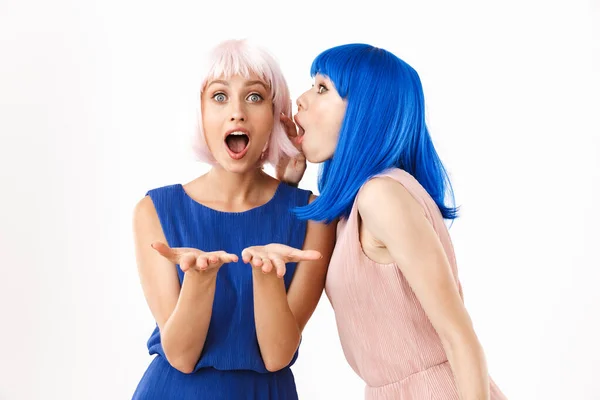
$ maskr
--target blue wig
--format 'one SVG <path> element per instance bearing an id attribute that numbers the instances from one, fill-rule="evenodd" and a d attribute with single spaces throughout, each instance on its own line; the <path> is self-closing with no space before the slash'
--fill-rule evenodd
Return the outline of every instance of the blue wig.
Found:
<path id="1" fill-rule="evenodd" d="M 330 222 L 339 217 L 348 217 L 360 187 L 372 177 L 390 168 L 400 168 L 412 175 L 425 189 L 436 203 L 445 219 L 454 220 L 457 216 L 457 209 L 454 204 L 454 197 L 449 177 L 434 147 L 425 122 L 425 111 L 423 89 L 417 72 L 409 65 L 388 51 L 365 44 L 348 44 L 329 49 L 317 56 L 311 67 L 311 76 L 318 74 L 326 76 L 332 81 L 341 97 L 347 101 L 346 113 L 341 126 L 338 142 L 333 157 L 321 165 L 318 183 L 320 196 L 309 205 L 294 209 L 299 218 Z M 450 198 L 452 205 L 445 205 L 446 195 Z"/>

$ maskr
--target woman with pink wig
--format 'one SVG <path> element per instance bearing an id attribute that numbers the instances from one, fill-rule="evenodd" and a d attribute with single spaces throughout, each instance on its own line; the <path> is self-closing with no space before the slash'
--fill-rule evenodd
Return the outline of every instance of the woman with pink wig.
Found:
<path id="1" fill-rule="evenodd" d="M 315 198 L 310 192 L 284 184 L 265 173 L 262 167 L 267 162 L 276 166 L 280 158 L 297 155 L 297 151 L 286 135 L 285 124 L 291 124 L 291 103 L 288 87 L 277 63 L 267 52 L 244 41 L 225 41 L 213 50 L 201 90 L 196 150 L 200 159 L 213 165 L 209 172 L 185 184 L 176 184 L 153 189 L 137 204 L 134 213 L 134 229 L 137 264 L 144 295 L 157 324 L 148 342 L 149 353 L 155 355 L 133 395 L 133 399 L 253 399 L 298 399 L 295 383 L 290 367 L 295 362 L 302 332 L 322 294 L 327 267 L 333 246 L 336 226 L 300 220 L 291 210 L 310 204 Z"/>

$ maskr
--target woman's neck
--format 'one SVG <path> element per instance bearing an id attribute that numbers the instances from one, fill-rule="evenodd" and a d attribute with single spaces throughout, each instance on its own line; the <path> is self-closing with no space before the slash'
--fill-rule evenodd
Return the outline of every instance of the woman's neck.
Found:
<path id="1" fill-rule="evenodd" d="M 204 203 L 236 208 L 254 207 L 266 203 L 273 195 L 279 182 L 259 168 L 255 170 L 244 173 L 233 173 L 225 170 L 219 166 L 215 166 L 209 172 L 186 185 L 196 198 Z"/>

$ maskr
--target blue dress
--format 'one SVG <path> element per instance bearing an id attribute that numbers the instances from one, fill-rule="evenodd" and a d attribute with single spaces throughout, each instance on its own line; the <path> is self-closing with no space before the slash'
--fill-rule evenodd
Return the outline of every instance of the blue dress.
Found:
<path id="1" fill-rule="evenodd" d="M 158 326 L 154 330 L 147 343 L 150 355 L 156 355 L 143 376 L 133 396 L 133 400 L 289 400 L 298 399 L 294 378 L 290 368 L 297 358 L 297 351 L 288 367 L 273 373 L 267 371 L 261 357 L 257 339 L 254 318 L 252 268 L 241 260 L 241 252 L 245 247 L 275 243 L 280 243 L 302 249 L 306 231 L 306 221 L 299 220 L 289 211 L 294 207 L 308 204 L 310 192 L 280 183 L 272 199 L 263 205 L 244 212 L 223 212 L 206 207 L 189 197 L 180 183 L 151 190 L 147 193 L 153 202 L 169 246 L 198 248 L 204 251 L 215 251 L 222 250 L 239 256 L 239 262 L 223 265 L 217 274 L 215 294 L 211 319 L 202 353 L 192 373 L 184 374 L 172 367 L 166 359 L 162 346 Z M 296 263 L 288 263 L 284 279 L 286 291 L 290 284 L 296 267 Z M 180 284 L 184 275 L 177 264 Z"/>

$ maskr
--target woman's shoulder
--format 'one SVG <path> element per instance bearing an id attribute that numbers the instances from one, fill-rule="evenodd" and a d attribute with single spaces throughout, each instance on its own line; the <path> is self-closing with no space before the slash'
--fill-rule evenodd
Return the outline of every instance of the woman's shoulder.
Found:
<path id="1" fill-rule="evenodd" d="M 415 178 L 407 172 L 401 169 L 394 168 L 385 171 L 372 177 L 363 184 L 357 195 L 356 203 L 360 214 L 365 215 L 385 213 L 418 212 L 422 213 L 426 206 L 428 194 Z"/>
<path id="2" fill-rule="evenodd" d="M 181 191 L 182 185 L 178 183 L 174 184 L 170 184 L 156 187 L 149 189 L 143 197 L 137 201 L 134 207 L 134 216 L 139 217 L 154 217 L 157 212 L 156 210 L 157 206 L 163 199 L 168 198 Z"/>
<path id="3" fill-rule="evenodd" d="M 184 186 L 180 183 L 176 183 L 172 184 L 169 184 L 152 188 L 148 190 L 147 191 L 146 196 L 150 195 L 163 194 L 165 193 L 178 191 Z"/>
<path id="4" fill-rule="evenodd" d="M 397 190 L 402 190 L 408 193 L 420 203 L 430 197 L 425 189 L 415 177 L 403 169 L 397 168 L 390 168 L 370 178 L 363 186 L 360 191 L 362 191 L 366 188 L 371 187 L 369 191 L 377 191 L 394 188 Z"/>
<path id="5" fill-rule="evenodd" d="M 316 197 L 311 190 L 303 189 L 293 185 L 288 184 L 282 181 L 279 184 L 278 190 L 285 192 L 296 198 L 303 199 L 316 198 Z"/>

